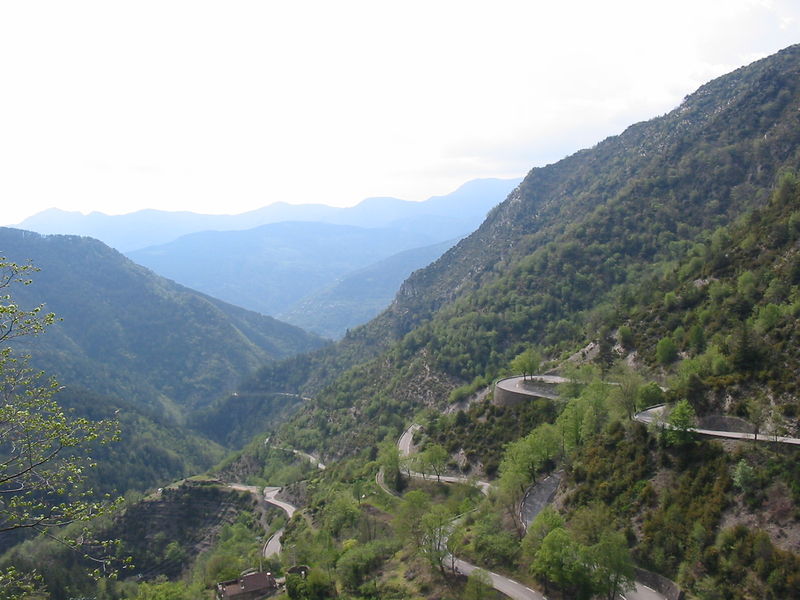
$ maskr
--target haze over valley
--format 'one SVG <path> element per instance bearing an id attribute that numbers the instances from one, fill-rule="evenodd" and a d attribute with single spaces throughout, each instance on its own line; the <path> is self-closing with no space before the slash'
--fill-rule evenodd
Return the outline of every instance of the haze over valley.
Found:
<path id="1" fill-rule="evenodd" d="M 142 211 L 47 209 L 0 232 L 0 600 L 189 600 L 278 598 L 283 600 L 686 599 L 784 599 L 800 597 L 800 138 L 800 44 L 762 53 L 724 71 L 686 71 L 684 83 L 704 74 L 703 83 L 669 108 L 635 118 L 562 158 L 542 161 L 527 142 L 503 137 L 531 76 L 470 79 L 470 92 L 441 110 L 437 77 L 448 78 L 442 53 L 429 55 L 440 67 L 418 98 L 374 71 L 371 108 L 356 117 L 337 103 L 351 67 L 334 43 L 335 84 L 319 78 L 314 96 L 298 94 L 316 71 L 310 62 L 283 91 L 322 110 L 326 95 L 357 138 L 365 120 L 392 143 L 445 157 L 427 165 L 453 176 L 469 171 L 448 193 L 410 201 L 377 195 L 351 207 L 329 206 L 344 184 L 323 164 L 305 172 L 311 202 L 276 202 L 239 209 L 246 183 L 233 178 L 211 211 L 197 187 L 197 210 L 166 210 L 161 190 Z M 182 43 L 201 31 L 232 70 L 227 43 L 266 43 L 258 36 L 228 36 L 222 25 L 244 33 L 256 8 L 243 4 L 242 19 L 209 25 L 200 6 L 173 32 L 185 56 L 169 76 L 194 82 L 195 57 Z M 421 143 L 392 96 L 438 108 L 441 119 L 474 113 L 475 139 L 456 137 L 447 149 Z M 252 153 L 264 179 L 285 162 L 269 149 L 279 138 L 293 157 L 337 146 L 310 109 L 307 124 L 286 140 L 277 122 Z M 616 90 L 588 67 L 581 71 L 586 103 L 576 102 L 566 70 L 562 90 L 541 84 L 555 119 L 565 104 L 585 130 L 601 97 L 616 120 Z M 779 40 L 798 27 L 798 11 L 781 3 L 746 3 L 727 8 L 730 32 L 768 31 Z M 231 110 L 211 112 L 184 133 L 214 154 L 224 124 L 238 140 L 243 116 Z M 507 97 L 487 138 L 474 101 Z M 547 37 L 546 20 L 524 20 L 521 12 L 504 34 Z M 349 57 L 366 65 L 390 57 L 380 35 Z M 479 20 L 482 44 L 521 42 L 494 37 L 501 5 Z M 708 38 L 727 48 L 700 1 L 682 22 L 708 25 Z M 326 35 L 319 13 L 305 15 L 304 41 L 315 48 Z M 573 21 L 583 31 L 588 17 L 603 31 L 604 16 L 585 6 Z M 558 53 L 532 55 L 544 83 Z M 297 24 L 262 18 L 276 39 Z M 467 52 L 479 73 L 503 73 L 504 64 L 485 70 L 473 48 Z M 454 30 L 475 11 L 467 6 L 450 14 Z M 404 163 L 396 172 L 425 179 L 425 169 Z M 367 23 L 382 22 L 371 5 L 361 8 Z M 518 160 L 527 159 L 524 178 L 509 176 Z M 311 191 L 327 177 L 331 199 Z M 237 108 L 252 116 L 251 97 L 243 94 Z M 571 48 L 595 66 L 588 44 Z M 673 47 L 676 65 L 694 46 Z M 169 79 L 156 86 L 171 106 Z M 460 36 L 436 27 L 443 44 Z M 220 76 L 212 52 L 203 67 Z M 167 4 L 158 23 L 174 23 Z M 257 98 L 260 74 L 248 72 Z M 411 5 L 396 20 L 421 14 Z M 240 147 L 222 144 L 242 162 Z M 620 57 L 641 58 L 626 45 Z"/>

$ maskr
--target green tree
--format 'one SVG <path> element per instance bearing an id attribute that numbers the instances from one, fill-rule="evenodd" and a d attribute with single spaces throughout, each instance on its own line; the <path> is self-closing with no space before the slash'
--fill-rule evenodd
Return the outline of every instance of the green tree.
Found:
<path id="1" fill-rule="evenodd" d="M 706 342 L 705 333 L 703 327 L 698 324 L 694 324 L 689 331 L 689 345 L 695 355 L 699 355 L 705 350 Z"/>
<path id="2" fill-rule="evenodd" d="M 356 591 L 361 585 L 372 573 L 374 569 L 381 561 L 380 550 L 376 543 L 372 542 L 367 544 L 355 544 L 349 547 L 342 555 L 337 562 L 336 570 L 342 583 L 347 590 Z"/>
<path id="3" fill-rule="evenodd" d="M 750 271 L 745 271 L 737 278 L 737 291 L 742 297 L 751 302 L 755 300 L 758 282 L 756 276 Z"/>
<path id="4" fill-rule="evenodd" d="M 732 478 L 734 485 L 737 488 L 746 495 L 750 493 L 756 480 L 756 475 L 755 470 L 745 459 L 741 459 L 733 469 Z"/>
<path id="5" fill-rule="evenodd" d="M 617 368 L 613 378 L 618 385 L 614 387 L 612 394 L 617 403 L 621 406 L 630 419 L 636 411 L 641 388 L 644 384 L 644 379 L 640 374 L 624 363 L 622 363 Z"/>
<path id="6" fill-rule="evenodd" d="M 642 386 L 639 391 L 639 398 L 638 402 L 641 407 L 648 407 L 664 403 L 664 393 L 656 382 L 651 382 Z"/>
<path id="7" fill-rule="evenodd" d="M 758 440 L 758 436 L 769 416 L 770 408 L 769 398 L 764 393 L 757 393 L 756 395 L 749 397 L 746 403 L 749 421 L 754 425 L 754 440 Z"/>
<path id="8" fill-rule="evenodd" d="M 508 516 L 512 521 L 517 532 L 520 538 L 524 535 L 524 528 L 519 511 L 519 505 L 524 496 L 526 488 L 532 483 L 523 470 L 507 468 L 504 471 L 501 464 L 501 474 L 498 481 L 495 495 L 499 503 L 504 509 Z"/>
<path id="9" fill-rule="evenodd" d="M 423 538 L 422 517 L 426 514 L 430 507 L 430 497 L 424 492 L 420 490 L 413 490 L 408 492 L 403 496 L 403 500 L 398 510 L 397 516 L 394 521 L 394 526 L 401 538 L 410 546 L 414 548 L 418 548 L 422 545 Z"/>
<path id="10" fill-rule="evenodd" d="M 663 304 L 665 310 L 670 311 L 674 309 L 677 305 L 678 301 L 675 292 L 670 291 L 665 294 Z"/>
<path id="11" fill-rule="evenodd" d="M 444 505 L 436 504 L 422 518 L 421 522 L 422 528 L 422 543 L 420 547 L 421 552 L 432 568 L 444 573 L 445 560 L 449 553 L 447 544 L 451 528 L 452 514 Z"/>
<path id="12" fill-rule="evenodd" d="M 500 473 L 497 496 L 514 524 L 520 537 L 524 536 L 525 529 L 519 514 L 519 505 L 528 487 L 535 482 L 537 474 L 547 462 L 559 452 L 559 432 L 552 424 L 542 424 L 528 435 L 507 445 L 500 466 Z"/>
<path id="13" fill-rule="evenodd" d="M 172 540 L 166 547 L 164 551 L 164 560 L 168 562 L 181 562 L 185 560 L 186 554 L 180 544 L 177 540 Z"/>
<path id="14" fill-rule="evenodd" d="M 444 473 L 449 457 L 447 450 L 442 446 L 438 444 L 432 444 L 423 453 L 422 462 L 425 465 L 436 475 L 437 481 L 441 482 L 441 475 Z"/>
<path id="15" fill-rule="evenodd" d="M 737 329 L 733 337 L 731 362 L 736 370 L 742 372 L 748 372 L 756 370 L 759 366 L 761 362 L 762 356 L 760 345 L 753 337 L 752 331 L 747 322 L 743 322 Z"/>
<path id="16" fill-rule="evenodd" d="M 286 576 L 286 592 L 290 600 L 306 600 L 307 596 L 306 591 L 306 580 L 299 574 L 291 573 Z"/>
<path id="17" fill-rule="evenodd" d="M 530 563 L 532 563 L 541 546 L 544 539 L 550 532 L 557 528 L 562 528 L 566 525 L 563 517 L 554 509 L 550 506 L 545 506 L 534 519 L 528 528 L 526 534 L 521 543 L 522 556 Z"/>
<path id="18" fill-rule="evenodd" d="M 614 516 L 609 506 L 601 502 L 594 502 L 575 511 L 568 525 L 575 541 L 581 545 L 580 553 L 590 570 L 591 587 L 594 593 L 612 600 L 631 586 L 634 575 L 634 566 L 625 536 L 614 528 Z"/>
<path id="19" fill-rule="evenodd" d="M 672 445 L 684 445 L 692 440 L 692 435 L 689 429 L 695 426 L 696 416 L 694 409 L 688 401 L 683 399 L 675 405 L 670 413 L 667 421 L 668 427 L 665 431 L 665 436 L 668 443 Z"/>
<path id="20" fill-rule="evenodd" d="M 597 543 L 590 547 L 588 554 L 592 565 L 591 576 L 594 593 L 602 595 L 608 600 L 613 600 L 634 586 L 634 564 L 624 535 L 619 532 L 604 532 Z"/>
<path id="21" fill-rule="evenodd" d="M 396 491 L 400 489 L 401 479 L 400 467 L 401 469 L 399 450 L 393 440 L 388 438 L 379 444 L 378 462 L 383 470 L 384 483 L 391 489 Z"/>
<path id="22" fill-rule="evenodd" d="M 595 362 L 601 367 L 601 372 L 605 375 L 611 367 L 615 359 L 614 344 L 610 329 L 606 326 L 602 326 L 598 334 L 598 353 Z"/>
<path id="23" fill-rule="evenodd" d="M 327 598 L 335 597 L 335 590 L 332 581 L 319 569 L 311 569 L 307 576 L 305 584 L 305 590 L 308 600 L 323 600 Z"/>
<path id="24" fill-rule="evenodd" d="M 675 361 L 678 355 L 678 349 L 671 337 L 665 337 L 658 342 L 656 348 L 656 357 L 659 363 L 665 366 L 670 364 Z"/>
<path id="25" fill-rule="evenodd" d="M 8 344 L 15 337 L 40 334 L 55 318 L 53 314 L 44 314 L 42 305 L 27 311 L 16 304 L 8 292 L 14 285 L 29 285 L 29 274 L 36 270 L 30 265 L 18 265 L 0 257 L 0 289 L 6 292 L 0 299 L 0 344 L 5 343 L 0 349 L 0 477 L 0 535 L 14 530 L 28 529 L 58 540 L 97 565 L 97 572 L 109 572 L 112 541 L 93 540 L 87 530 L 80 532 L 71 540 L 56 534 L 58 528 L 68 524 L 88 521 L 112 509 L 115 504 L 107 499 L 98 499 L 85 487 L 86 469 L 95 465 L 87 454 L 92 444 L 110 442 L 118 436 L 118 423 L 114 421 L 93 421 L 72 416 L 62 409 L 55 400 L 60 384 L 29 368 L 27 356 L 17 357 Z M 7 580 L 14 579 L 14 573 L 8 570 L 0 574 Z"/>
<path id="26" fill-rule="evenodd" d="M 564 528 L 554 528 L 544 539 L 531 567 L 533 572 L 545 581 L 545 593 L 548 593 L 548 583 L 554 583 L 565 591 L 573 591 L 568 597 L 587 599 L 591 596 L 590 564 L 586 561 L 580 544 L 576 543 Z"/>
<path id="27" fill-rule="evenodd" d="M 618 339 L 620 344 L 623 348 L 628 349 L 632 349 L 633 347 L 634 338 L 633 333 L 630 327 L 626 325 L 621 325 L 618 330 Z"/>
<path id="28" fill-rule="evenodd" d="M 21 573 L 13 566 L 0 570 L 0 600 L 16 600 L 22 598 L 35 598 L 35 590 L 41 585 L 41 576 L 37 573 Z"/>
<path id="29" fill-rule="evenodd" d="M 537 349 L 532 348 L 528 348 L 513 359 L 510 365 L 512 370 L 523 374 L 523 379 L 526 379 L 528 375 L 534 375 L 538 372 L 541 361 L 541 356 Z"/>
<path id="30" fill-rule="evenodd" d="M 484 569 L 476 568 L 469 574 L 466 586 L 464 592 L 464 598 L 467 600 L 482 600 L 491 598 L 492 581 L 488 573 Z"/>
<path id="31" fill-rule="evenodd" d="M 324 518 L 326 530 L 335 536 L 339 535 L 345 528 L 353 526 L 357 521 L 361 513 L 358 504 L 351 495 L 343 491 L 334 495 L 327 505 L 324 512 Z"/>

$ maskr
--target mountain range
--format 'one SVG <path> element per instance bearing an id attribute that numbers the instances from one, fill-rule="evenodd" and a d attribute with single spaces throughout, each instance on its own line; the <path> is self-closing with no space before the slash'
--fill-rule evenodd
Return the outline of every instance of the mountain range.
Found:
<path id="1" fill-rule="evenodd" d="M 428 267 L 415 272 L 403 284 L 389 310 L 338 344 L 342 355 L 364 356 L 385 349 L 406 336 L 404 355 L 429 361 L 436 355 L 439 369 L 464 381 L 494 370 L 524 343 L 567 344 L 592 332 L 591 314 L 612 305 L 623 287 L 641 276 L 659 259 L 672 254 L 766 201 L 782 170 L 796 168 L 800 130 L 793 102 L 797 94 L 797 46 L 704 85 L 668 115 L 630 126 L 621 134 L 546 167 L 533 169 L 504 202 L 491 211 L 480 227 Z M 321 383 L 312 374 L 314 391 Z M 372 349 L 361 353 L 350 346 Z"/>
<path id="2" fill-rule="evenodd" d="M 469 233 L 483 220 L 487 211 L 500 202 L 521 179 L 487 179 L 471 180 L 450 194 L 432 197 L 423 202 L 412 202 L 390 197 L 369 198 L 352 207 L 341 208 L 318 204 L 291 205 L 279 201 L 256 210 L 234 215 L 211 215 L 185 211 L 173 212 L 150 209 L 122 215 L 109 215 L 95 211 L 87 215 L 53 208 L 36 214 L 17 224 L 18 228 L 45 234 L 70 234 L 93 237 L 124 253 L 170 242 L 184 235 L 204 231 L 226 231 L 250 229 L 263 225 L 288 221 L 325 223 L 367 228 L 388 228 L 436 234 L 441 241 Z"/>
<path id="3" fill-rule="evenodd" d="M 331 344 L 155 277 L 97 241 L 6 230 L 8 247 L 55 249 L 39 256 L 42 279 L 53 276 L 52 290 L 44 296 L 32 284 L 24 302 L 92 306 L 98 317 L 73 310 L 80 332 L 59 333 L 30 350 L 62 377 L 75 377 L 85 356 L 106 386 L 140 393 L 143 405 L 177 413 L 196 434 L 242 450 L 220 466 L 220 476 L 261 483 L 295 481 L 285 492 L 308 509 L 285 527 L 285 560 L 309 565 L 320 598 L 332 587 L 351 597 L 459 597 L 463 581 L 445 574 L 444 557 L 425 554 L 431 531 L 445 537 L 449 552 L 533 585 L 558 587 L 563 597 L 588 597 L 600 569 L 587 568 L 612 554 L 651 572 L 698 598 L 786 598 L 795 596 L 800 575 L 800 476 L 795 446 L 766 442 L 763 431 L 798 436 L 800 303 L 800 46 L 795 46 L 703 85 L 673 110 L 553 164 L 532 170 L 474 231 L 404 281 L 388 309 Z M 492 382 L 511 373 L 515 359 L 531 349 L 542 358 L 538 371 L 554 369 L 567 376 L 558 402 L 542 399 L 506 405 L 493 396 Z M 451 470 L 492 479 L 495 489 L 485 501 L 479 490 L 403 478 L 396 440 L 414 422 L 417 426 L 418 463 L 429 468 L 436 453 Z M 526 533 L 513 527 L 524 491 L 556 470 L 563 479 L 553 508 Z M 760 442 L 717 442 L 690 432 L 693 419 L 744 420 L 763 435 Z M 663 402 L 681 407 L 686 420 L 649 428 L 630 417 L 638 410 Z M 268 323 L 280 328 L 284 358 L 260 363 Z M 388 495 L 376 482 L 391 469 L 394 480 L 416 488 L 402 499 Z M 124 368 L 141 367 L 142 391 L 132 375 L 109 379 L 108 359 Z M 323 460 L 329 468 L 312 473 L 301 450 Z M 250 553 L 258 557 L 264 539 L 251 533 Z M 364 235 L 353 225 L 339 225 L 341 235 Z M 199 559 L 195 579 L 203 579 L 208 562 Z M 385 243 L 399 243 L 385 228 Z M 336 303 L 333 287 L 323 302 Z M 355 281 L 369 288 L 370 274 Z M 255 253 L 256 241 L 239 250 Z M 219 543 L 232 540 L 229 528 Z M 470 511 L 458 524 L 452 517 Z"/>
<path id="4" fill-rule="evenodd" d="M 361 269 L 344 274 L 334 283 L 301 299 L 276 316 L 282 320 L 331 339 L 338 339 L 344 336 L 348 330 L 369 321 L 389 306 L 404 280 L 415 271 L 434 262 L 459 240 L 451 240 L 398 253 Z"/>
<path id="5" fill-rule="evenodd" d="M 349 329 L 369 320 L 389 305 L 401 282 L 413 271 L 423 267 L 480 224 L 488 210 L 502 200 L 521 180 L 481 179 L 468 182 L 450 194 L 430 198 L 423 202 L 411 202 L 390 198 L 370 198 L 351 208 L 338 208 L 319 205 L 290 205 L 277 203 L 240 215 L 208 215 L 147 210 L 118 217 L 95 213 L 85 216 L 53 209 L 26 219 L 19 227 L 43 233 L 75 234 L 93 236 L 120 250 L 136 262 L 182 284 L 244 308 L 281 319 L 324 336 L 339 338 Z M 383 274 L 360 285 L 353 285 L 368 267 Z"/>

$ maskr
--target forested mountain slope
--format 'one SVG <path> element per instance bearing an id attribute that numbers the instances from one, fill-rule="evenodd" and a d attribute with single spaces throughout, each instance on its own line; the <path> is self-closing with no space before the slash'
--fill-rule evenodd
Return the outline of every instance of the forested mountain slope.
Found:
<path id="1" fill-rule="evenodd" d="M 436 444 L 467 461 L 459 466 L 498 475 L 497 486 L 508 492 L 521 468 L 525 485 L 558 467 L 563 470 L 563 481 L 555 503 L 575 541 L 586 522 L 596 531 L 605 525 L 625 532 L 626 542 L 637 564 L 677 581 L 690 598 L 796 598 L 800 573 L 800 545 L 798 448 L 775 437 L 797 437 L 800 406 L 796 377 L 800 364 L 797 342 L 800 332 L 800 182 L 794 173 L 785 173 L 767 204 L 683 247 L 680 258 L 659 263 L 657 276 L 645 278 L 603 317 L 607 326 L 595 352 L 585 352 L 582 368 L 570 370 L 568 360 L 558 365 L 575 380 L 590 384 L 559 386 L 559 402 L 531 398 L 515 406 L 476 401 L 466 412 L 444 415 L 433 413 L 422 419 L 422 451 Z M 489 552 L 490 534 L 464 536 L 464 545 L 482 565 L 492 560 L 509 568 L 519 565 L 543 576 L 535 538 L 507 544 L 503 559 Z M 630 417 L 652 404 L 668 402 L 670 429 L 635 422 Z M 721 441 L 681 430 L 686 426 L 725 431 L 757 433 L 758 441 Z"/>
<path id="2" fill-rule="evenodd" d="M 395 317 L 419 322 L 444 302 L 486 282 L 539 247 L 562 237 L 585 247 L 598 242 L 593 236 L 605 224 L 618 228 L 605 234 L 607 240 L 617 233 L 629 236 L 627 247 L 619 248 L 622 260 L 647 261 L 668 248 L 670 241 L 689 238 L 764 200 L 766 192 L 775 182 L 775 175 L 784 165 L 794 166 L 800 138 L 798 104 L 798 47 L 794 47 L 706 84 L 667 115 L 629 127 L 625 132 L 547 167 L 534 169 L 504 203 L 495 208 L 478 231 L 460 244 L 440 262 L 410 278 L 403 287 L 392 312 Z M 596 260 L 609 259 L 612 255 L 599 254 Z"/>
<path id="3" fill-rule="evenodd" d="M 58 377 L 62 384 L 72 384 L 139 404 L 159 407 L 181 419 L 187 409 L 207 404 L 223 391 L 232 390 L 243 377 L 265 362 L 319 347 L 323 341 L 294 327 L 208 297 L 168 281 L 135 264 L 95 239 L 72 236 L 47 236 L 3 227 L 0 231 L 0 249 L 7 259 L 20 263 L 30 261 L 41 270 L 34 275 L 32 284 L 15 291 L 15 301 L 27 308 L 41 303 L 61 319 L 39 338 L 21 338 L 17 344 L 33 354 L 33 364 Z"/>
<path id="4" fill-rule="evenodd" d="M 492 379 L 525 344 L 536 343 L 556 353 L 576 347 L 614 323 L 614 308 L 629 301 L 632 290 L 645 277 L 659 275 L 659 262 L 678 259 L 697 239 L 766 201 L 782 169 L 797 167 L 800 136 L 800 47 L 795 46 L 704 85 L 669 114 L 628 128 L 624 133 L 547 167 L 534 169 L 504 203 L 493 210 L 482 226 L 432 265 L 414 274 L 403 286 L 391 308 L 369 324 L 352 332 L 338 345 L 317 355 L 267 368 L 245 388 L 252 390 L 295 392 L 319 396 L 301 414 L 292 429 L 303 433 L 296 443 L 326 444 L 334 454 L 358 448 L 352 429 L 361 431 L 363 443 L 398 427 L 418 406 L 446 401 L 448 391 L 477 377 Z M 340 377 L 341 368 L 359 365 Z M 347 431 L 346 441 L 333 435 Z"/>
<path id="5" fill-rule="evenodd" d="M 254 394 L 280 389 L 314 395 L 278 433 L 279 442 L 322 454 L 328 464 L 378 460 L 389 466 L 385 451 L 412 420 L 422 424 L 420 465 L 437 449 L 450 468 L 496 474 L 497 491 L 450 540 L 455 553 L 487 568 L 535 577 L 540 590 L 555 582 L 565 597 L 590 597 L 579 573 L 592 546 L 611 540 L 638 565 L 674 580 L 693 598 L 795 598 L 800 580 L 797 449 L 772 442 L 716 442 L 684 430 L 695 423 L 733 423 L 758 430 L 761 436 L 797 434 L 800 315 L 800 81 L 800 47 L 794 47 L 703 86 L 676 110 L 549 167 L 535 170 L 474 234 L 406 282 L 391 309 L 332 348 L 297 361 L 272 366 L 242 388 Z M 543 400 L 509 407 L 478 399 L 468 411 L 441 416 L 443 407 L 489 386 L 521 350 L 537 345 L 549 366 L 558 366 L 574 378 L 558 403 Z M 526 534 L 513 526 L 526 487 L 557 467 L 565 470 L 553 513 Z M 629 417 L 647 404 L 673 402 L 675 429 L 648 428 Z M 399 536 L 413 502 L 408 494 L 395 515 Z M 329 507 L 330 491 L 308 500 Z M 343 469 L 338 484 L 349 481 L 356 469 Z M 391 557 L 375 559 L 383 570 L 393 568 Z M 338 375 L 334 367 L 350 362 L 349 371 Z"/>
<path id="6" fill-rule="evenodd" d="M 394 255 L 342 277 L 333 284 L 297 302 L 287 311 L 277 315 L 280 319 L 332 339 L 339 339 L 350 329 L 367 322 L 379 314 L 389 306 L 401 284 L 411 273 L 432 263 L 458 241 L 454 239 L 437 244 L 411 249 Z"/>

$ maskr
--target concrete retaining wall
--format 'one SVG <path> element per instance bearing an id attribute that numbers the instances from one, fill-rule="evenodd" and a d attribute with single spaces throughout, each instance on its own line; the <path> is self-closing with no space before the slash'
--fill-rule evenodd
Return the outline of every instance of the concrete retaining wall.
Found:
<path id="1" fill-rule="evenodd" d="M 669 600 L 684 600 L 684 592 L 678 587 L 676 583 L 661 575 L 647 570 L 635 567 L 635 579 L 639 582 L 649 587 L 665 596 Z"/>
<path id="2" fill-rule="evenodd" d="M 493 399 L 493 403 L 500 406 L 513 406 L 523 402 L 530 402 L 532 396 L 521 392 L 516 392 L 499 387 L 495 384 Z"/>
<path id="3" fill-rule="evenodd" d="M 529 402 L 533 399 L 538 398 L 544 398 L 552 400 L 558 399 L 557 383 L 549 381 L 544 381 L 538 376 L 524 381 L 518 376 L 501 379 L 495 382 L 493 403 L 502 406 L 512 406 L 524 402 Z"/>

